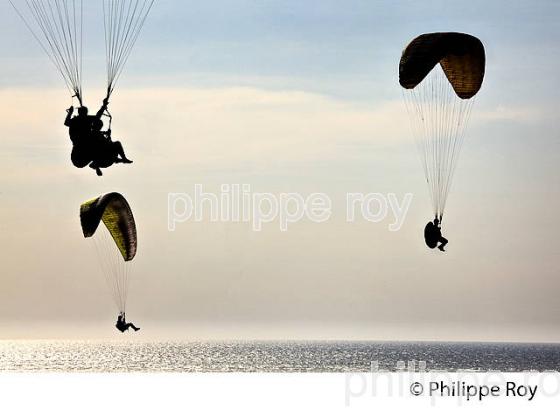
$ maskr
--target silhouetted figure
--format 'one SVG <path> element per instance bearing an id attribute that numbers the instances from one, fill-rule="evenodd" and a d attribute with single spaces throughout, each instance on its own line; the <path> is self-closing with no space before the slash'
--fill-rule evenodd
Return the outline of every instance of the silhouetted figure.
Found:
<path id="1" fill-rule="evenodd" d="M 95 118 L 92 123 L 91 140 L 93 160 L 89 166 L 96 171 L 98 176 L 102 176 L 102 172 L 100 168 L 107 168 L 116 163 L 125 163 L 129 164 L 133 162 L 126 157 L 122 144 L 118 141 L 111 141 L 111 130 L 102 131 L 103 126 L 103 122 L 101 119 Z"/>
<path id="2" fill-rule="evenodd" d="M 73 146 L 71 157 L 72 162 L 77 168 L 82 168 L 89 164 L 93 159 L 92 154 L 92 142 L 91 138 L 92 130 L 92 124 L 95 119 L 101 119 L 101 117 L 106 110 L 108 105 L 108 99 L 105 98 L 101 107 L 95 116 L 88 115 L 88 108 L 82 105 L 78 109 L 78 115 L 72 117 L 75 108 L 72 105 L 67 111 L 67 115 L 65 119 L 64 125 L 69 127 L 69 133 Z"/>
<path id="3" fill-rule="evenodd" d="M 432 249 L 437 247 L 441 251 L 445 251 L 444 247 L 445 247 L 448 242 L 448 240 L 442 236 L 440 222 L 438 218 L 435 218 L 433 222 L 429 222 L 425 227 L 424 233 L 425 241 L 427 246 Z M 440 244 L 438 247 L 438 243 Z"/>
<path id="4" fill-rule="evenodd" d="M 116 324 L 116 328 L 122 332 L 124 332 L 131 328 L 136 331 L 140 330 L 140 328 L 135 326 L 133 323 L 126 323 L 125 314 L 124 312 L 120 312 L 118 316 Z"/>

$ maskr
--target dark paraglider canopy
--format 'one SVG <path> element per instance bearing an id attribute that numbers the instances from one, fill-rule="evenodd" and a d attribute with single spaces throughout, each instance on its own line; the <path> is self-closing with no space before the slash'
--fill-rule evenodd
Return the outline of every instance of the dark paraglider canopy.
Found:
<path id="1" fill-rule="evenodd" d="M 415 38 L 404 50 L 399 65 L 399 83 L 406 89 L 413 89 L 421 82 L 435 66 L 439 63 L 456 94 L 463 99 L 468 99 L 474 96 L 480 89 L 483 81 L 485 69 L 485 51 L 482 42 L 477 38 L 468 34 L 449 32 L 451 33 L 435 33 L 423 34 Z"/>
<path id="2" fill-rule="evenodd" d="M 451 32 L 422 34 L 411 41 L 403 51 L 399 64 L 399 79 L 411 124 L 417 143 L 432 203 L 433 215 L 441 221 L 444 213 L 459 155 L 475 97 L 482 85 L 485 69 L 485 48 L 479 39 L 471 35 Z"/>
<path id="3" fill-rule="evenodd" d="M 80 210 L 80 219 L 84 237 L 90 237 L 95 234 L 101 221 L 102 221 L 110 234 L 122 256 L 125 261 L 129 261 L 133 259 L 136 253 L 137 247 L 137 235 L 135 221 L 130 206 L 124 197 L 120 193 L 112 192 L 86 202 L 81 205 Z"/>

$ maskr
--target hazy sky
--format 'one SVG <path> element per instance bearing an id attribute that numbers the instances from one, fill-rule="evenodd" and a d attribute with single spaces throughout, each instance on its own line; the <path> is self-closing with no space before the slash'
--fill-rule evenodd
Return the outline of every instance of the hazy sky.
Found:
<path id="1" fill-rule="evenodd" d="M 139 247 L 129 292 L 128 317 L 142 327 L 143 338 L 267 338 L 560 341 L 560 292 L 558 236 L 560 229 L 560 133 L 558 128 L 560 3 L 540 1 L 403 2 L 357 1 L 160 1 L 156 3 L 111 102 L 114 136 L 122 141 L 135 164 L 110 168 L 103 178 L 69 163 L 70 141 L 62 122 L 71 98 L 54 68 L 6 1 L 0 4 L 0 208 L 3 217 L 0 226 L 0 337 L 115 337 L 115 310 L 98 267 L 95 253 L 82 236 L 78 215 L 79 204 L 104 192 L 119 191 L 127 197 L 137 218 Z M 448 203 L 444 232 L 450 242 L 446 255 L 425 248 L 422 228 L 431 215 L 431 206 L 398 83 L 398 63 L 402 48 L 417 34 L 435 31 L 463 31 L 481 38 L 487 53 L 487 74 L 477 100 Z M 249 224 L 186 222 L 170 233 L 167 228 L 167 193 L 192 192 L 196 183 L 215 193 L 221 184 L 250 184 L 255 192 L 326 192 L 333 200 L 333 218 L 324 224 L 302 222 L 281 233 L 275 223 L 253 233 Z M 390 233 L 386 223 L 344 222 L 344 199 L 347 192 L 415 194 L 402 230 Z M 93 110 L 101 101 L 104 84 L 104 57 L 101 6 L 88 1 L 85 23 L 85 101 Z"/>

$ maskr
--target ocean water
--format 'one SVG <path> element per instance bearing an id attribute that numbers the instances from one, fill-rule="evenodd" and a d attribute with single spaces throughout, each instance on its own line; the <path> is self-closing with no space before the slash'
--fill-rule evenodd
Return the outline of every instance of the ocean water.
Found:
<path id="1" fill-rule="evenodd" d="M 69 341 L 0 341 L 0 371 L 18 371 L 135 372 L 366 372 L 371 370 L 372 362 L 376 362 L 378 370 L 393 371 L 402 370 L 410 361 L 425 361 L 427 371 L 503 371 L 508 372 L 560 370 L 560 344 L 453 343 L 411 342 L 313 342 L 141 342 Z"/>

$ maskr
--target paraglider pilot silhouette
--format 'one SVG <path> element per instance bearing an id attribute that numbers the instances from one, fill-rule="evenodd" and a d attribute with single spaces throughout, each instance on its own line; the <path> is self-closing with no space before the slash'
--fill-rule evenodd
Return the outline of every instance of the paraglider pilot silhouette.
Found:
<path id="1" fill-rule="evenodd" d="M 87 14 L 82 1 L 17 1 L 8 1 L 59 72 L 72 96 L 78 100 L 78 114 L 73 117 L 75 106 L 68 108 L 65 124 L 70 130 L 70 135 L 73 145 L 71 160 L 75 167 L 82 168 L 88 165 L 101 177 L 101 168 L 105 168 L 117 163 L 132 163 L 125 155 L 120 143 L 111 141 L 110 132 L 101 133 L 102 125 L 93 129 L 94 119 L 101 121 L 101 117 L 105 115 L 111 118 L 107 111 L 108 101 L 113 92 L 127 62 L 155 0 L 131 0 L 115 2 L 111 0 L 103 0 L 103 23 L 105 39 L 110 39 L 105 42 L 107 73 L 107 93 L 101 109 L 94 115 L 88 115 L 88 110 L 83 104 L 82 81 L 83 63 L 82 58 L 85 54 L 82 47 L 84 35 L 83 22 L 87 20 Z M 112 126 L 109 119 L 109 131 Z"/>
<path id="2" fill-rule="evenodd" d="M 83 168 L 88 164 L 99 176 L 103 175 L 100 168 L 106 168 L 116 163 L 132 163 L 125 155 L 120 143 L 111 141 L 110 135 L 111 121 L 109 120 L 109 130 L 101 133 L 103 114 L 111 118 L 106 109 L 112 94 L 155 0 L 140 0 L 116 2 L 109 0 L 103 0 L 103 17 L 105 33 L 105 50 L 107 69 L 107 93 L 100 110 L 94 115 L 88 115 L 88 110 L 83 104 L 82 81 L 83 31 L 83 23 L 86 19 L 86 8 L 81 1 L 25 1 L 17 2 L 10 0 L 11 5 L 59 72 L 72 96 L 78 100 L 78 115 L 72 117 L 75 110 L 72 106 L 67 111 L 65 125 L 70 128 L 70 137 L 73 145 L 71 159 L 75 167 Z M 95 118 L 100 121 L 101 126 L 93 128 Z"/>
<path id="3" fill-rule="evenodd" d="M 424 235 L 427 246 L 442 251 L 448 242 L 441 234 L 441 224 L 458 159 L 475 96 L 482 86 L 485 70 L 485 47 L 479 39 L 469 34 L 452 32 L 441 33 L 428 33 L 415 37 L 403 50 L 399 63 L 399 83 L 403 90 L 403 96 L 416 140 L 432 204 L 434 220 L 425 226 Z"/>
<path id="4" fill-rule="evenodd" d="M 118 314 L 116 326 L 119 331 L 123 332 L 131 328 L 136 331 L 141 330 L 132 323 L 127 323 L 125 315 L 127 302 L 129 276 L 133 270 L 131 264 L 136 254 L 137 248 L 137 234 L 135 221 L 130 206 L 125 198 L 120 193 L 112 192 L 85 202 L 80 206 L 80 221 L 84 237 L 93 240 L 101 268 L 113 297 Z"/>
<path id="5" fill-rule="evenodd" d="M 444 247 L 448 244 L 448 240 L 442 236 L 440 220 L 436 217 L 433 222 L 428 222 L 424 230 L 424 235 L 425 241 L 427 246 L 432 249 L 436 247 L 443 252 L 445 251 Z"/>
<path id="6" fill-rule="evenodd" d="M 111 139 L 111 131 L 110 127 L 107 131 L 102 131 L 103 125 L 101 118 L 107 111 L 108 103 L 108 98 L 105 98 L 101 107 L 94 116 L 88 115 L 88 108 L 84 106 L 78 107 L 76 116 L 72 116 L 75 108 L 72 106 L 68 109 L 64 124 L 65 126 L 69 127 L 69 133 L 73 146 L 71 157 L 72 162 L 77 168 L 82 168 L 89 164 L 90 168 L 94 169 L 98 176 L 102 176 L 102 172 L 100 168 L 106 168 L 116 163 L 125 163 L 129 164 L 133 162 L 126 157 L 122 144 L 118 141 L 113 142 Z"/>
<path id="7" fill-rule="evenodd" d="M 140 328 L 135 326 L 132 322 L 128 323 L 126 321 L 125 314 L 124 312 L 120 312 L 117 319 L 116 325 L 115 325 L 118 330 L 124 333 L 126 331 L 130 328 L 131 328 L 135 331 L 141 330 L 140 329 Z"/>

